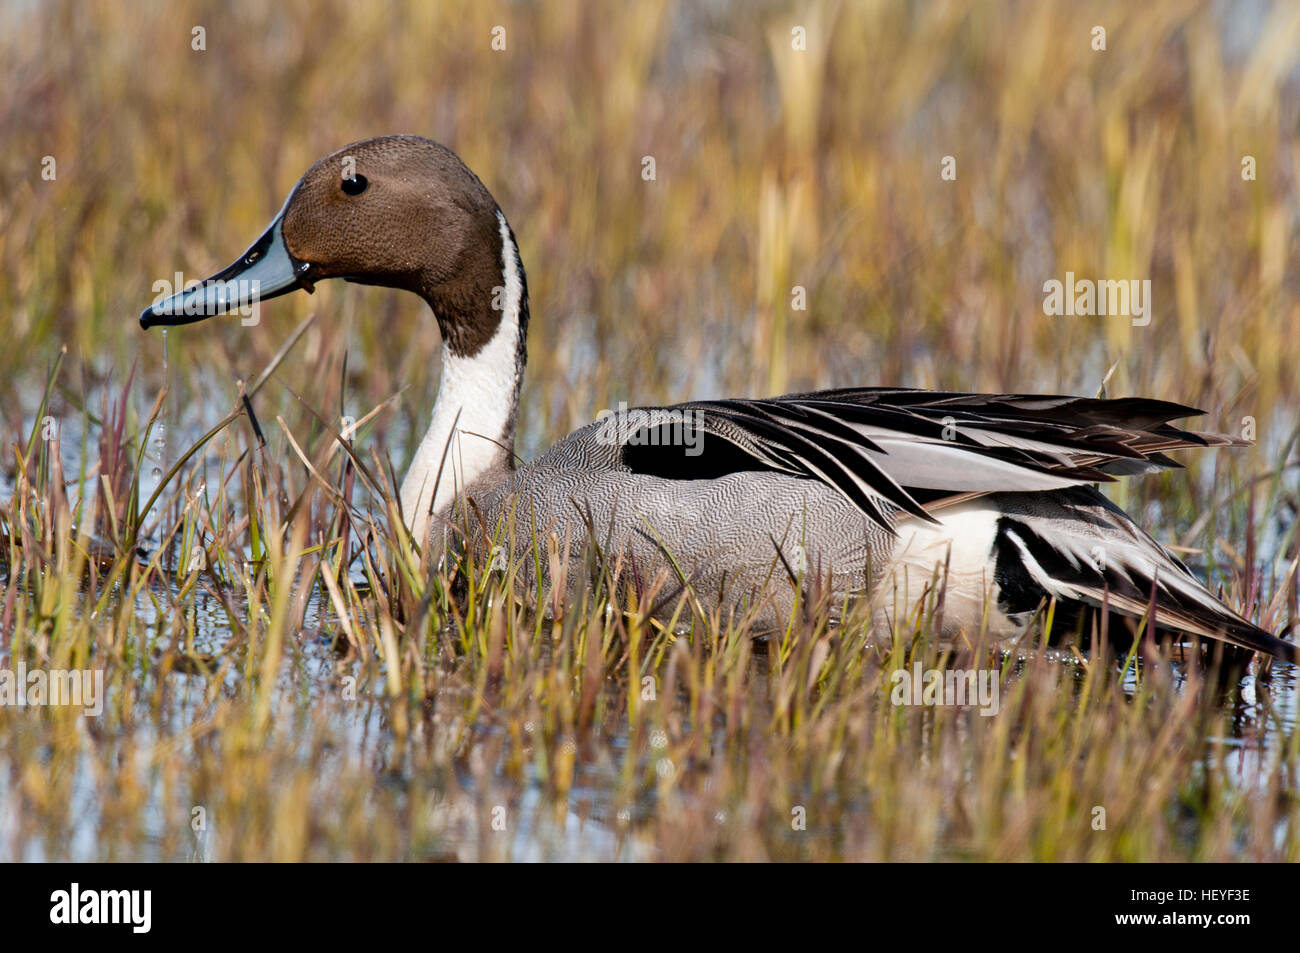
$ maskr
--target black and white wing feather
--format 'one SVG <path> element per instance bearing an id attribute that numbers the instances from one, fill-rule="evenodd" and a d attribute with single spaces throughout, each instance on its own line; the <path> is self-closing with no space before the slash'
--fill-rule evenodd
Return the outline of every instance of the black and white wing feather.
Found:
<path id="1" fill-rule="evenodd" d="M 1179 466 L 1165 451 L 1241 443 L 1225 436 L 1181 430 L 1168 422 L 1202 412 L 1183 405 L 1139 398 L 1095 399 L 1066 396 L 989 395 L 886 388 L 859 388 L 790 395 L 771 399 L 702 401 L 640 411 L 651 416 L 631 428 L 634 438 L 624 441 L 622 462 L 633 471 L 680 479 L 705 479 L 743 470 L 771 470 L 820 481 L 835 489 L 890 533 L 898 512 L 933 521 L 932 511 L 956 501 L 995 492 L 1032 492 L 1111 481 L 1120 476 Z M 648 432 L 676 426 L 691 428 L 700 439 L 687 442 Z"/>

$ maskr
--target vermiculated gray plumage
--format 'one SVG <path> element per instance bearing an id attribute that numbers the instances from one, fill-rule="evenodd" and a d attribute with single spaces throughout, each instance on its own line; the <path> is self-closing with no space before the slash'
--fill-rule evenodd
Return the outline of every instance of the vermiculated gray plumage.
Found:
<path id="1" fill-rule="evenodd" d="M 837 599 L 863 596 L 886 579 L 911 604 L 932 580 L 935 561 L 908 552 L 918 532 L 945 539 L 976 569 L 956 581 L 946 578 L 944 630 L 949 635 L 986 626 L 996 636 L 1015 636 L 1048 598 L 1056 597 L 1066 620 L 1084 606 L 1135 619 L 1144 616 L 1154 584 L 1158 600 L 1157 624 L 1292 658 L 1293 648 L 1226 609 L 1184 566 L 1089 484 L 1114 480 L 1113 471 L 1135 472 L 1177 466 L 1163 451 L 1234 443 L 1230 438 L 1182 431 L 1167 422 L 1196 411 L 1157 401 L 928 393 L 895 389 L 860 389 L 753 401 L 698 402 L 662 408 L 638 408 L 583 427 L 490 487 L 471 489 L 470 494 L 490 527 L 514 527 L 505 541 L 522 558 L 537 537 L 553 537 L 573 560 L 593 541 L 610 558 L 621 556 L 627 577 L 645 586 L 660 576 L 673 593 L 684 579 L 705 608 L 739 609 L 765 599 L 760 622 L 776 630 L 788 622 L 796 594 L 790 572 L 827 581 Z M 947 529 L 945 514 L 988 516 L 967 539 Z M 532 587 L 534 559 L 519 558 L 526 589 Z M 878 604 L 876 618 L 886 626 L 903 621 Z M 694 427 L 704 438 L 692 443 L 683 427 Z M 910 559 L 911 580 L 895 578 Z"/>

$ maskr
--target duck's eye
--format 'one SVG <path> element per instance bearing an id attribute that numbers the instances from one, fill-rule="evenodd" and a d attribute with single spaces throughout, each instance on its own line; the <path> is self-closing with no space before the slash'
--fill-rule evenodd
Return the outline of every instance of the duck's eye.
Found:
<path id="1" fill-rule="evenodd" d="M 365 176 L 358 173 L 348 178 L 342 180 L 342 188 L 345 193 L 351 195 L 358 195 L 365 191 L 368 185 L 368 181 Z"/>

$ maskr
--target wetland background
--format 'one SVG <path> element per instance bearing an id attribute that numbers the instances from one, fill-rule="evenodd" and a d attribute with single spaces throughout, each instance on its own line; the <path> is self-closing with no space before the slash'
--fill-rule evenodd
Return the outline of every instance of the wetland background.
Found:
<path id="1" fill-rule="evenodd" d="M 510 606 L 499 577 L 473 568 L 464 601 L 401 540 L 388 512 L 389 473 L 401 474 L 437 391 L 439 336 L 425 305 L 413 296 L 338 282 L 263 304 L 256 326 L 231 318 L 146 334 L 135 319 L 163 281 L 200 278 L 227 264 L 258 235 L 310 163 L 349 141 L 394 131 L 423 134 L 453 147 L 489 187 L 514 225 L 528 275 L 533 317 L 518 450 L 525 459 L 605 407 L 857 385 L 1162 397 L 1206 409 L 1196 427 L 1255 437 L 1254 448 L 1185 457 L 1188 469 L 1114 485 L 1107 492 L 1257 620 L 1277 631 L 1296 620 L 1300 286 L 1293 266 L 1300 223 L 1300 8 L 1290 3 L 666 3 L 604 4 L 118 3 L 0 4 L 0 175 L 0 502 L 0 666 L 104 670 L 105 712 L 0 706 L 0 859 L 449 859 L 1300 860 L 1295 670 L 1282 665 L 1223 688 L 1189 665 L 968 649 L 1003 677 L 1000 714 L 890 705 L 890 671 L 945 659 L 923 636 L 912 651 L 873 644 L 862 624 L 829 631 L 814 610 L 777 639 L 754 643 L 741 620 L 699 620 L 681 637 L 653 628 L 631 606 L 606 614 L 596 567 L 591 598 L 539 620 Z M 1044 315 L 1043 283 L 1066 276 L 1152 280 L 1152 321 Z M 347 454 L 333 437 L 345 416 L 359 422 Z"/>

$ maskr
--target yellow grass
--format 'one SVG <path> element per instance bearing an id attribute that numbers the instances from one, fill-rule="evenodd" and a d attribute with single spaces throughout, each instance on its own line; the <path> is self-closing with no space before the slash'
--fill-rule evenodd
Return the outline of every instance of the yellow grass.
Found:
<path id="1" fill-rule="evenodd" d="M 425 305 L 410 295 L 337 283 L 265 304 L 256 327 L 228 318 L 169 332 L 141 332 L 135 318 L 177 270 L 194 280 L 226 264 L 257 236 L 312 160 L 352 140 L 399 131 L 431 136 L 454 148 L 495 194 L 520 239 L 534 313 L 519 451 L 526 458 L 607 406 L 862 384 L 1093 394 L 1154 396 L 1206 408 L 1203 428 L 1256 437 L 1255 448 L 1186 460 L 1191 469 L 1126 485 L 1115 496 L 1162 540 L 1186 547 L 1239 606 L 1279 629 L 1295 618 L 1300 299 L 1296 279 L 1300 9 L 1282 1 L 1257 18 L 1202 2 L 620 4 L 47 3 L 0 10 L 0 177 L 0 444 L 0 656 L 5 667 L 102 668 L 108 695 L 103 715 L 0 706 L 0 859 L 446 859 L 450 858 L 1300 860 L 1295 681 L 1289 670 L 1221 690 L 1192 667 L 1159 666 L 1005 658 L 977 644 L 957 662 L 1000 669 L 1000 714 L 891 705 L 891 673 L 915 659 L 869 640 L 863 624 L 828 631 L 816 607 L 780 638 L 758 643 L 727 619 L 700 620 L 680 639 L 654 627 L 635 604 L 606 615 L 599 572 L 586 599 L 539 620 L 505 599 L 508 581 L 478 565 L 431 575 L 393 520 L 389 473 L 401 473 L 437 388 L 439 337 Z M 1152 280 L 1152 321 L 1044 315 L 1043 283 L 1065 277 Z M 138 489 L 224 422 L 141 514 Z M 249 399 L 267 444 L 258 442 L 239 396 L 268 365 L 276 370 Z M 914 656 L 927 666 L 952 662 L 921 637 Z M 346 455 L 333 434 L 369 414 Z"/>

